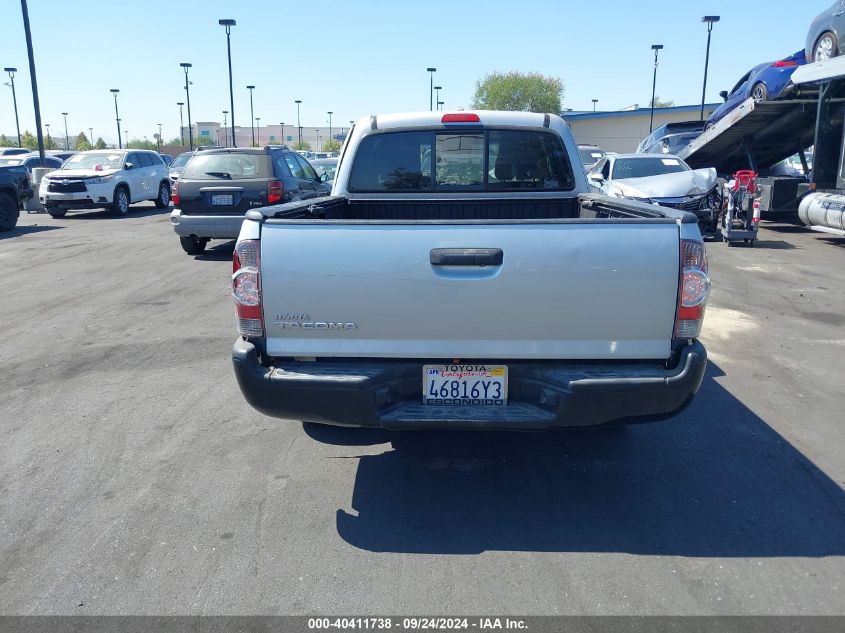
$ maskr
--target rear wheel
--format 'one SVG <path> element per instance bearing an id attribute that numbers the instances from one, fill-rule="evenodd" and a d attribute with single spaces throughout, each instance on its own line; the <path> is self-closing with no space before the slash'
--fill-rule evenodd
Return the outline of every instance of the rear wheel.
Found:
<path id="1" fill-rule="evenodd" d="M 818 40 L 813 50 L 813 61 L 817 62 L 822 61 L 826 61 L 838 55 L 838 43 L 835 35 L 831 32 L 825 32 Z"/>
<path id="2" fill-rule="evenodd" d="M 765 84 L 763 82 L 755 84 L 752 90 L 751 95 L 755 102 L 762 102 L 768 100 L 768 90 Z"/>
<path id="3" fill-rule="evenodd" d="M 129 193 L 126 188 L 121 186 L 115 190 L 111 207 L 112 212 L 116 215 L 121 216 L 125 216 L 129 211 L 129 206 L 130 202 Z"/>
<path id="4" fill-rule="evenodd" d="M 5 193 L 0 193 L 0 231 L 9 231 L 15 228 L 19 217 L 19 211 L 17 203 L 12 197 Z"/>
<path id="5" fill-rule="evenodd" d="M 180 237 L 180 243 L 183 250 L 190 255 L 200 255 L 204 252 L 209 239 L 207 238 L 200 238 L 193 236 L 188 237 Z"/>
<path id="6" fill-rule="evenodd" d="M 160 185 L 158 195 L 155 201 L 155 206 L 158 208 L 165 208 L 169 206 L 170 202 L 171 193 L 170 192 L 170 187 L 168 183 L 162 182 Z"/>
<path id="7" fill-rule="evenodd" d="M 48 208 L 48 212 L 52 218 L 61 218 L 65 216 L 67 212 L 66 208 L 53 207 L 55 208 Z"/>

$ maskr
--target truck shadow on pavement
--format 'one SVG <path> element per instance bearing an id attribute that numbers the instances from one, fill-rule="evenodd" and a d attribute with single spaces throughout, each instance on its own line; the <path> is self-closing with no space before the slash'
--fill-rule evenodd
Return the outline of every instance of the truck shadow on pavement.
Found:
<path id="1" fill-rule="evenodd" d="M 23 235 L 55 230 L 63 228 L 64 227 L 56 226 L 28 225 L 26 226 L 18 226 L 10 231 L 0 232 L 0 240 L 12 238 Z"/>
<path id="2" fill-rule="evenodd" d="M 389 440 L 394 450 L 360 457 L 350 512 L 338 509 L 335 522 L 340 537 L 357 548 L 380 552 L 471 554 L 485 551 L 602 552 L 699 557 L 819 557 L 845 554 L 845 491 L 762 420 L 713 379 L 724 375 L 711 363 L 700 394 L 686 412 L 672 421 L 611 429 L 539 434 L 437 432 L 425 433 L 364 433 L 360 439 Z"/>

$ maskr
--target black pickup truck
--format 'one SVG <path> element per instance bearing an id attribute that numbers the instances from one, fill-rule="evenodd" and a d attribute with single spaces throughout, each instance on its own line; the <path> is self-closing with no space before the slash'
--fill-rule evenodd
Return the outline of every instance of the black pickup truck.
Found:
<path id="1" fill-rule="evenodd" d="M 28 170 L 21 166 L 0 167 L 0 231 L 10 231 L 16 226 L 23 203 L 32 197 L 31 179 Z"/>

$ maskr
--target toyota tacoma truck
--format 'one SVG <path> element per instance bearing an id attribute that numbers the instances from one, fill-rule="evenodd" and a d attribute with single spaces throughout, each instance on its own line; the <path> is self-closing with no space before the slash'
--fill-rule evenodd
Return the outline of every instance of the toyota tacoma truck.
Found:
<path id="1" fill-rule="evenodd" d="M 235 374 L 244 397 L 256 409 L 270 416 L 314 423 L 398 429 L 442 428 L 543 429 L 665 419 L 682 411 L 701 387 L 707 354 L 698 340 L 710 287 L 707 258 L 695 215 L 683 211 L 590 193 L 577 148 L 567 124 L 556 115 L 515 112 L 466 111 L 374 116 L 357 121 L 344 144 L 331 196 L 248 211 L 234 250 L 232 284 L 239 334 L 232 351 Z"/>
<path id="2" fill-rule="evenodd" d="M 0 168 L 0 231 L 10 231 L 16 227 L 23 203 L 33 196 L 30 173 L 25 166 L 5 166 Z"/>

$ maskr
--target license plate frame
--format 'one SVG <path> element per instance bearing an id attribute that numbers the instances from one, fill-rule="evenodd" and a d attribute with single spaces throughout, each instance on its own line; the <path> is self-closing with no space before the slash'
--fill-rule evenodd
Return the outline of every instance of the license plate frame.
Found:
<path id="1" fill-rule="evenodd" d="M 457 406 L 506 406 L 508 402 L 508 365 L 478 363 L 476 364 L 427 364 L 423 366 L 422 377 L 422 401 L 424 405 Z"/>
<path id="2" fill-rule="evenodd" d="M 211 194 L 211 206 L 234 206 L 234 194 Z"/>

